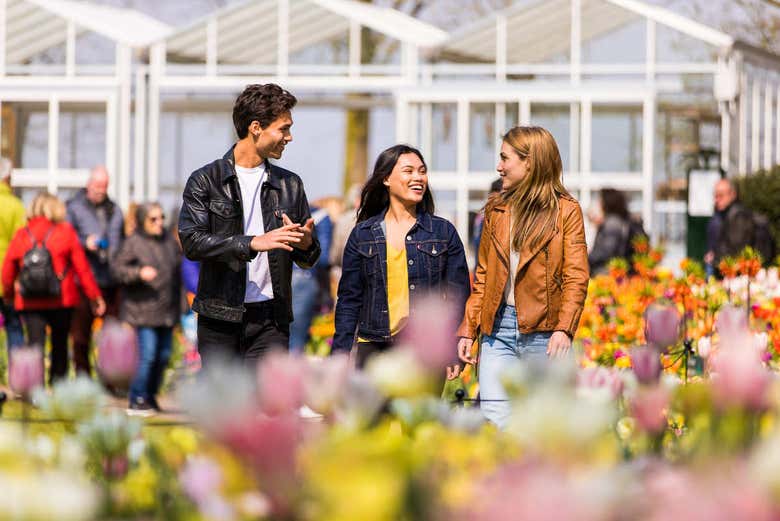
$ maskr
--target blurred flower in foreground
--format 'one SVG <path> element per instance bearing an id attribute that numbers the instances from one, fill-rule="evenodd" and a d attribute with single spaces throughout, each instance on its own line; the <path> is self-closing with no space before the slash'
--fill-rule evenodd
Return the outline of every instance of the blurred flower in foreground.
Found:
<path id="1" fill-rule="evenodd" d="M 597 392 L 601 392 L 605 393 L 605 398 L 612 399 L 616 399 L 622 394 L 623 386 L 623 380 L 618 372 L 601 366 L 589 367 L 578 371 L 577 378 L 577 389 L 580 394 L 584 391 Z"/>
<path id="2" fill-rule="evenodd" d="M 122 388 L 127 387 L 132 380 L 137 369 L 139 358 L 136 335 L 133 329 L 125 326 L 114 320 L 107 320 L 102 329 L 96 342 L 98 354 L 97 359 L 98 370 L 103 380 L 112 385 Z"/>
<path id="3" fill-rule="evenodd" d="M 10 349 L 9 357 L 9 385 L 14 392 L 23 396 L 29 397 L 33 389 L 43 385 L 44 377 L 44 367 L 42 353 L 40 349 L 35 347 Z"/>
<path id="4" fill-rule="evenodd" d="M 83 375 L 81 375 L 74 380 L 62 380 L 55 383 L 50 394 L 39 388 L 34 395 L 36 403 L 44 413 L 53 418 L 74 422 L 89 420 L 96 415 L 101 408 L 105 405 L 106 401 L 102 386 L 93 380 Z"/>
<path id="5" fill-rule="evenodd" d="M 305 361 L 302 357 L 289 355 L 280 351 L 275 351 L 265 356 L 257 365 L 258 393 L 262 410 L 268 414 L 283 414 L 298 410 L 303 403 L 304 393 L 305 367 Z"/>
<path id="6" fill-rule="evenodd" d="M 378 389 L 389 397 L 412 397 L 431 392 L 433 388 L 431 375 L 419 362 L 416 356 L 411 349 L 398 345 L 396 348 L 383 352 L 369 359 L 366 365 L 365 372 Z"/>
<path id="7" fill-rule="evenodd" d="M 182 488 L 187 496 L 195 503 L 203 516 L 211 520 L 234 519 L 235 515 L 230 506 L 220 495 L 220 491 L 223 481 L 222 470 L 216 462 L 206 457 L 194 457 L 189 459 L 179 474 L 179 478 Z"/>
<path id="8" fill-rule="evenodd" d="M 724 410 L 733 407 L 740 407 L 754 411 L 762 411 L 769 405 L 768 391 L 773 377 L 763 365 L 759 354 L 754 350 L 749 348 L 750 335 L 743 337 L 743 343 L 738 343 L 731 347 L 725 347 L 719 350 L 712 363 L 711 378 L 715 403 L 719 409 Z"/>
<path id="9" fill-rule="evenodd" d="M 57 471 L 42 471 L 44 472 L 0 474 L 0 511 L 0 519 L 9 520 L 40 521 L 54 520 L 59 521 L 85 521 L 95 519 L 98 513 L 99 495 L 95 487 L 81 476 Z"/>
<path id="10" fill-rule="evenodd" d="M 349 358 L 347 354 L 337 354 L 332 356 L 323 358 L 311 357 L 306 359 L 304 386 L 305 395 L 304 402 L 316 412 L 326 415 L 332 413 L 342 399 L 345 392 L 350 371 Z"/>
<path id="11" fill-rule="evenodd" d="M 413 352 L 422 366 L 428 370 L 438 374 L 444 370 L 445 366 L 450 365 L 457 360 L 457 352 L 455 332 L 461 318 L 457 314 L 453 307 L 439 298 L 428 296 L 415 306 L 414 312 L 409 316 L 409 321 L 401 334 L 402 338 L 401 344 Z"/>
<path id="12" fill-rule="evenodd" d="M 681 318 L 675 306 L 671 304 L 665 304 L 653 303 L 645 310 L 645 337 L 648 344 L 657 349 L 663 351 L 674 345 L 679 341 L 680 333 Z"/>
<path id="13" fill-rule="evenodd" d="M 667 425 L 667 413 L 670 402 L 670 395 L 668 390 L 662 386 L 660 385 L 651 388 L 640 389 L 630 402 L 630 409 L 632 416 L 636 419 L 637 425 L 640 429 L 650 434 L 658 434 L 664 431 Z"/>
<path id="14" fill-rule="evenodd" d="M 720 341 L 720 346 L 737 346 L 748 334 L 749 329 L 745 310 L 726 303 L 719 311 L 716 318 L 715 328 L 718 333 Z"/>
<path id="15" fill-rule="evenodd" d="M 662 368 L 658 352 L 650 347 L 643 346 L 631 350 L 631 355 L 632 367 L 638 381 L 642 384 L 648 385 L 657 383 L 662 371 Z"/>

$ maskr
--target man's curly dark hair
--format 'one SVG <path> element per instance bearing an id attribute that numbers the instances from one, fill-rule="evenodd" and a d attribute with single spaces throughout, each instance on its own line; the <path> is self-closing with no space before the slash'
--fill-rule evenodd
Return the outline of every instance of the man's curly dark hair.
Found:
<path id="1" fill-rule="evenodd" d="M 239 139 L 245 138 L 248 133 L 248 128 L 252 121 L 258 121 L 261 127 L 265 128 L 286 112 L 290 112 L 297 102 L 296 97 L 278 85 L 270 83 L 268 84 L 256 84 L 248 85 L 236 100 L 233 110 L 233 122 Z"/>

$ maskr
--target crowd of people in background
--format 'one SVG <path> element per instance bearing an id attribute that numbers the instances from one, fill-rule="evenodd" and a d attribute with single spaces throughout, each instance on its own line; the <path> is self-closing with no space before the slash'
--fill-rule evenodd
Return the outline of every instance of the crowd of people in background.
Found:
<path id="1" fill-rule="evenodd" d="M 147 415 L 160 410 L 158 398 L 172 354 L 175 327 L 184 320 L 204 367 L 226 358 L 251 367 L 271 350 L 281 348 L 298 355 L 306 350 L 313 318 L 327 311 L 336 315 L 332 352 L 352 353 L 356 368 L 362 368 L 374 355 L 393 348 L 420 303 L 431 297 L 454 310 L 461 325 L 452 331 L 453 365 L 442 369 L 443 377 L 456 378 L 465 364 L 480 362 L 478 370 L 485 417 L 502 427 L 509 413 L 500 373 L 522 361 L 531 362 L 568 355 L 583 307 L 589 278 L 607 272 L 611 258 L 631 258 L 636 237 L 647 236 L 640 221 L 630 215 L 625 194 L 606 187 L 587 214 L 596 234 L 588 252 L 582 210 L 562 184 L 562 161 L 554 137 L 544 128 L 523 126 L 510 129 L 503 137 L 497 168 L 498 175 L 473 223 L 474 270 L 470 273 L 465 248 L 453 224 L 436 213 L 425 160 L 420 150 L 400 143 L 381 152 L 364 186 L 350 186 L 345 198 L 328 197 L 308 203 L 300 177 L 268 161 L 280 158 L 292 138 L 294 96 L 277 85 L 250 85 L 237 99 L 232 113 L 238 140 L 223 157 L 191 173 L 184 191 L 182 208 L 166 227 L 164 210 L 158 202 L 132 203 L 125 214 L 108 195 L 109 174 L 104 167 L 94 167 L 85 186 L 65 203 L 47 192 L 38 193 L 27 212 L 10 187 L 12 162 L 0 158 L 0 254 L 2 258 L 2 311 L 9 351 L 24 345 L 43 350 L 50 334 L 50 383 L 67 376 L 71 358 L 75 372 L 92 375 L 94 319 L 117 320 L 135 330 L 140 365 L 126 390 L 130 413 Z M 760 246 L 761 220 L 740 204 L 734 184 L 724 178 L 715 189 L 715 214 L 709 225 L 707 262 L 711 269 L 724 255 L 733 255 L 747 243 Z"/>

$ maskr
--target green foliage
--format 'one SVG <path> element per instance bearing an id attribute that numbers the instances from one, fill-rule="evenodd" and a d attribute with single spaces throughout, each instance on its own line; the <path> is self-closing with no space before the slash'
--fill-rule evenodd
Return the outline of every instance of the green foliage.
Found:
<path id="1" fill-rule="evenodd" d="M 751 175 L 734 179 L 738 189 L 740 199 L 744 205 L 754 211 L 762 214 L 769 219 L 772 234 L 775 240 L 776 244 L 780 244 L 780 204 L 777 203 L 780 199 L 780 165 L 775 165 L 770 171 L 761 170 Z"/>

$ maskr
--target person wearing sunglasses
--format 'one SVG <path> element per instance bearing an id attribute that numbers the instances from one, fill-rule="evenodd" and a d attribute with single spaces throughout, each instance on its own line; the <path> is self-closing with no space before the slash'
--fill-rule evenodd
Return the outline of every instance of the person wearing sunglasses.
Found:
<path id="1" fill-rule="evenodd" d="M 156 397 L 163 382 L 164 373 L 170 359 L 173 331 L 182 311 L 181 260 L 180 249 L 173 236 L 165 229 L 163 211 L 158 202 L 141 204 L 137 210 L 137 227 L 133 235 L 124 242 L 112 264 L 112 274 L 120 284 L 122 295 L 120 302 L 120 318 L 136 329 L 139 349 L 139 366 L 130 388 L 129 409 L 130 414 L 149 415 L 160 409 Z"/>

